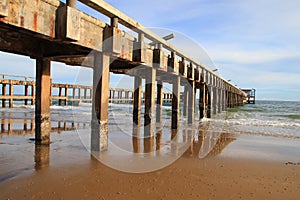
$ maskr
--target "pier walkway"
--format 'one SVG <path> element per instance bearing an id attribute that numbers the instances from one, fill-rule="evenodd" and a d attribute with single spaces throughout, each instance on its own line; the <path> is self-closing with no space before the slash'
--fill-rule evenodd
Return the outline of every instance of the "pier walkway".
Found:
<path id="1" fill-rule="evenodd" d="M 91 150 L 96 151 L 107 149 L 109 88 L 110 72 L 127 75 L 134 77 L 133 108 L 133 125 L 140 126 L 141 110 L 142 80 L 145 79 L 144 122 L 144 136 L 149 137 L 154 135 L 156 125 L 162 121 L 161 108 L 163 97 L 163 87 L 164 83 L 172 84 L 172 108 L 171 125 L 172 129 L 177 129 L 180 124 L 180 104 L 182 100 L 184 105 L 183 112 L 187 117 L 187 124 L 194 124 L 195 103 L 199 105 L 199 118 L 209 117 L 230 107 L 241 105 L 246 96 L 244 92 L 202 64 L 198 62 L 162 38 L 102 0 L 80 0 L 80 2 L 109 18 L 110 24 L 94 18 L 76 8 L 77 0 L 67 0 L 66 5 L 58 0 L 37 0 L 33 2 L 29 0 L 18 1 L 2 0 L 0 4 L 0 50 L 6 52 L 28 56 L 36 60 L 35 101 L 35 138 L 37 144 L 49 144 L 51 127 L 50 116 L 51 88 L 51 61 L 61 62 L 70 65 L 93 68 L 91 140 Z M 131 35 L 119 28 L 119 23 L 133 32 Z M 181 99 L 181 91 L 185 92 Z"/>

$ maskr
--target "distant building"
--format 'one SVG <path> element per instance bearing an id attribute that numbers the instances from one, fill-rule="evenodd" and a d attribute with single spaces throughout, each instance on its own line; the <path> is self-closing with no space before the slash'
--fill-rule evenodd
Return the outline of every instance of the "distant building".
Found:
<path id="1" fill-rule="evenodd" d="M 242 91 L 244 91 L 247 95 L 246 100 L 245 98 L 246 103 L 251 104 L 255 104 L 255 94 L 256 90 L 252 88 L 253 89 L 242 89 Z"/>

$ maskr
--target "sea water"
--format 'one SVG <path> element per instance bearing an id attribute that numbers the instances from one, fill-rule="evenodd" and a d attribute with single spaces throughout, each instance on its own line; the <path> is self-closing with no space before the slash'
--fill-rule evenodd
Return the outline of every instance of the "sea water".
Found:
<path id="1" fill-rule="evenodd" d="M 300 102 L 292 101 L 256 101 L 256 104 L 248 104 L 241 107 L 236 108 L 228 110 L 225 120 L 228 128 L 237 133 L 242 134 L 250 134 L 272 136 L 277 137 L 300 138 Z"/>

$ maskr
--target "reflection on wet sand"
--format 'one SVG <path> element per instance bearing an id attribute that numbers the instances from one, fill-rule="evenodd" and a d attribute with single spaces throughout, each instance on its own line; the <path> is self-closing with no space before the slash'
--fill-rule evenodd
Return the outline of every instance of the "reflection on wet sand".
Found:
<path id="1" fill-rule="evenodd" d="M 183 156 L 190 156 L 188 157 L 196 156 L 200 159 L 217 156 L 219 154 L 232 142 L 237 139 L 230 133 L 226 131 L 225 133 L 222 129 L 216 130 L 210 126 L 214 126 L 209 122 L 201 122 L 199 125 L 198 130 L 192 129 L 186 129 L 182 130 L 176 129 L 170 129 L 170 139 L 168 142 L 163 135 L 168 128 L 164 128 L 164 132 L 162 128 L 158 130 L 154 137 L 150 137 L 140 138 L 140 128 L 134 126 L 132 136 L 133 153 L 150 153 L 155 151 L 157 156 L 159 152 L 163 150 L 162 147 L 170 144 L 171 153 L 172 152 L 178 153 L 180 147 L 179 143 L 185 143 L 190 144 L 188 148 L 184 153 Z M 142 147 L 145 150 L 142 152 L 141 150 Z"/>
<path id="2" fill-rule="evenodd" d="M 181 156 L 200 159 L 218 155 L 229 143 L 236 139 L 228 133 L 212 129 L 213 125 L 208 122 L 204 123 L 200 123 L 199 127 L 194 128 L 187 126 L 183 126 L 179 129 L 171 129 L 171 127 L 156 127 L 156 133 L 151 137 L 143 137 L 143 126 L 133 126 L 131 132 L 119 137 L 118 133 L 112 131 L 109 135 L 110 141 L 116 145 L 110 145 L 107 152 L 103 152 L 95 157 L 101 161 L 108 162 L 114 162 L 106 164 L 113 168 L 120 165 L 119 163 L 126 163 L 124 171 L 144 172 L 153 169 L 158 169 L 163 167 L 160 162 L 164 162 L 165 166 L 172 163 Z M 1 119 L 1 132 L 0 136 L 7 135 L 7 136 L 29 134 L 34 134 L 34 119 Z M 50 154 L 55 146 L 51 145 L 36 145 L 34 151 L 34 167 L 36 171 L 50 166 Z M 74 122 L 68 122 L 52 122 L 52 131 L 60 132 L 64 131 L 73 130 L 79 127 L 85 127 L 88 129 L 79 129 L 84 133 L 82 137 L 90 137 L 88 125 L 81 124 Z M 69 146 L 73 146 L 66 137 L 63 145 Z M 85 146 L 87 150 L 90 147 Z M 113 149 L 113 146 L 119 149 Z M 84 138 L 79 139 L 84 140 Z"/>
<path id="3" fill-rule="evenodd" d="M 206 123 L 201 123 L 199 127 L 198 142 L 199 150 L 197 151 L 198 153 L 198 157 L 201 159 L 209 157 L 213 157 L 219 155 L 222 151 L 228 145 L 236 139 L 231 133 L 223 131 L 222 127 L 217 127 L 219 128 L 214 129 L 215 124 L 211 124 L 211 122 L 204 122 Z"/>
<path id="4" fill-rule="evenodd" d="M 1 119 L 0 134 L 0 138 L 3 136 L 13 135 L 17 135 L 34 134 L 35 132 L 35 128 L 34 119 L 13 119 L 9 118 L 11 119 Z M 69 122 L 65 121 L 51 121 L 52 129 L 51 127 L 51 132 L 55 132 L 60 133 L 63 131 L 70 131 L 75 130 L 81 128 L 86 128 L 90 126 L 89 123 L 85 123 L 70 121 Z"/>

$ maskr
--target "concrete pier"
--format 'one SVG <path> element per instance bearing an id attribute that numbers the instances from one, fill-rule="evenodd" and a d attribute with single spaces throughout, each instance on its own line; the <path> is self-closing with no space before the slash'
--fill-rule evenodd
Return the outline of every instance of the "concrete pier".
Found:
<path id="1" fill-rule="evenodd" d="M 103 1 L 89 0 L 80 0 L 80 2 L 111 19 L 109 24 L 88 15 L 76 7 L 77 0 L 67 0 L 66 5 L 58 0 L 38 0 L 35 5 L 28 1 L 9 1 L 1 7 L 0 26 L 0 50 L 6 52 L 28 56 L 36 60 L 36 81 L 15 82 L 1 79 L 2 89 L 2 107 L 6 107 L 7 100 L 12 108 L 15 99 L 23 99 L 26 106 L 30 100 L 35 106 L 36 140 L 37 144 L 49 144 L 51 127 L 50 117 L 50 104 L 56 99 L 61 106 L 75 103 L 92 102 L 91 143 L 91 151 L 107 150 L 108 146 L 108 102 L 133 103 L 133 125 L 140 126 L 141 106 L 143 102 L 145 106 L 144 117 L 144 136 L 148 138 L 146 142 L 151 144 L 156 130 L 156 124 L 162 124 L 162 104 L 167 101 L 172 103 L 171 128 L 176 132 L 182 122 L 181 115 L 186 116 L 188 125 L 194 124 L 195 118 L 195 113 L 199 113 L 199 118 L 207 117 L 209 118 L 227 108 L 243 104 L 247 94 L 202 64 L 159 36 L 115 8 Z M 88 67 L 93 69 L 93 86 L 80 86 L 64 84 L 53 84 L 51 80 L 51 61 L 61 62 L 70 65 Z M 110 72 L 130 76 L 134 79 L 134 89 L 130 90 L 109 88 Z M 24 85 L 24 95 L 18 96 L 14 94 L 14 85 Z M 164 82 L 172 85 L 172 92 L 165 92 L 163 86 Z M 58 95 L 53 95 L 53 88 L 58 88 Z M 145 92 L 141 91 L 143 80 L 145 81 Z M 126 30 L 119 29 L 120 24 L 124 26 Z M 144 151 L 152 151 L 146 145 Z M 126 33 L 128 29 L 136 34 Z M 196 99 L 196 91 L 200 92 Z M 179 107 L 184 104 L 183 110 Z M 185 86 L 184 95 L 182 90 Z M 198 110 L 196 105 L 200 104 Z M 199 102 L 195 102 L 198 97 Z"/>

